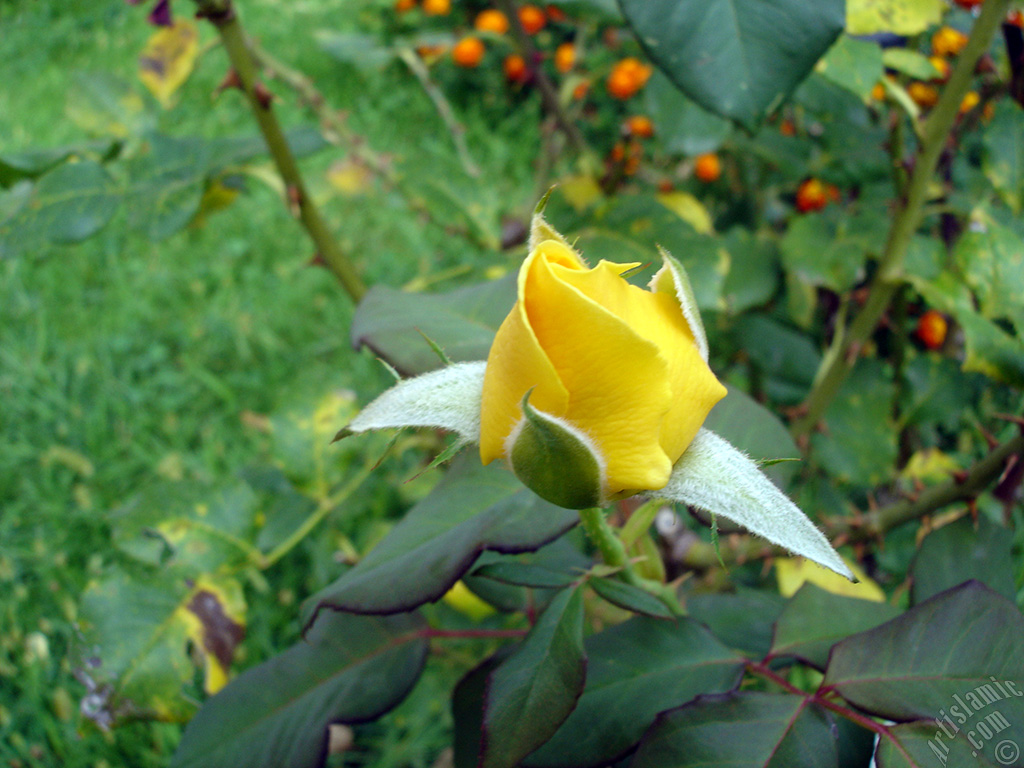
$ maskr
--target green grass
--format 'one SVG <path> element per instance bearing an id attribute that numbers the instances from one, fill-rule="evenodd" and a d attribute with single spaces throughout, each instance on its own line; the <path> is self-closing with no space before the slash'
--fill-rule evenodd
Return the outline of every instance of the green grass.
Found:
<path id="1" fill-rule="evenodd" d="M 203 225 L 156 244 L 126 230 L 122 214 L 88 242 L 0 263 L 0 705 L 0 762 L 26 766 L 165 765 L 177 739 L 178 726 L 141 724 L 103 734 L 80 719 L 75 709 L 85 689 L 71 674 L 82 649 L 76 628 L 78 594 L 120 558 L 111 545 L 108 514 L 145 484 L 167 475 L 210 487 L 231 480 L 242 467 L 270 459 L 269 440 L 243 414 L 270 414 L 304 392 L 351 387 L 365 400 L 388 381 L 372 357 L 349 348 L 350 302 L 328 272 L 307 265 L 313 249 L 274 192 L 250 180 L 247 194 Z M 475 159 L 486 169 L 482 180 L 460 178 L 449 136 L 416 81 L 397 66 L 364 75 L 327 57 L 312 41 L 313 30 L 373 19 L 381 6 L 366 5 L 355 15 L 348 0 L 240 3 L 251 32 L 280 57 L 306 70 L 374 148 L 388 153 L 436 209 L 438 221 L 464 222 L 464 207 L 485 200 L 490 224 L 532 206 L 531 163 L 537 147 L 536 110 L 532 106 L 498 123 L 494 107 L 469 101 L 458 105 Z M 76 72 L 111 72 L 144 93 L 134 81 L 135 59 L 149 33 L 142 10 L 116 0 L 8 0 L 0 8 L 0 46 L 9 85 L 0 90 L 0 153 L 80 142 L 89 135 L 65 115 L 66 102 L 77 97 Z M 484 251 L 445 227 L 416 216 L 398 193 L 375 188 L 360 198 L 331 197 L 322 172 L 344 152 L 332 147 L 304 162 L 312 190 L 324 201 L 327 218 L 369 282 L 396 285 L 464 264 L 473 276 L 509 257 Z M 450 685 L 430 677 L 392 718 L 360 732 L 359 765 L 429 765 L 444 745 L 446 703 L 438 698 Z M 222 50 L 206 52 L 175 109 L 164 114 L 145 96 L 159 130 L 175 137 L 254 134 L 254 126 L 236 93 L 210 98 L 226 67 Z M 295 635 L 294 617 L 307 582 L 301 570 L 324 544 L 313 542 L 267 574 L 277 601 L 254 594 L 246 664 Z M 310 122 L 290 93 L 277 86 L 284 123 Z M 446 199 L 425 182 L 439 174 L 458 192 Z M 394 501 L 369 506 L 371 517 L 393 513 Z M 349 523 L 336 517 L 325 524 L 344 530 Z M 189 3 L 178 1 L 176 11 L 190 12 Z"/>

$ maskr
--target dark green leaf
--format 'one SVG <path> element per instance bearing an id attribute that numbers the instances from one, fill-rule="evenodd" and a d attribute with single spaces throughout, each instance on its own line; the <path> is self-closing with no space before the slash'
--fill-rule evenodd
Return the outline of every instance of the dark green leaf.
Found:
<path id="1" fill-rule="evenodd" d="M 89 155 L 104 158 L 112 153 L 118 145 L 112 141 L 97 141 L 83 144 L 47 149 L 40 149 L 17 153 L 0 153 L 0 187 L 7 187 L 22 179 L 34 179 L 73 156 Z"/>
<path id="2" fill-rule="evenodd" d="M 935 596 L 888 623 L 844 640 L 833 649 L 824 683 L 860 709 L 890 719 L 902 721 L 940 717 L 962 698 L 965 702 L 988 697 L 995 683 L 1011 681 L 1024 693 L 1024 618 L 1012 603 L 977 582 L 970 582 Z M 998 704 L 1018 727 L 1024 727 L 1024 707 L 1019 697 Z"/>
<path id="3" fill-rule="evenodd" d="M 421 673 L 427 652 L 427 641 L 422 637 L 423 623 L 416 615 L 373 617 L 327 612 L 320 616 L 304 638 L 279 656 L 246 671 L 204 705 L 185 731 L 171 765 L 175 768 L 281 768 L 311 768 L 324 765 L 329 723 L 360 722 L 376 718 L 403 700 Z"/>
<path id="4" fill-rule="evenodd" d="M 727 385 L 728 395 L 713 408 L 704 426 L 722 437 L 757 461 L 764 459 L 795 458 L 801 455 L 789 432 L 775 415 L 740 390 Z M 780 462 L 762 469 L 781 488 L 785 489 L 799 468 L 799 462 Z"/>
<path id="5" fill-rule="evenodd" d="M 771 651 L 772 656 L 794 656 L 824 671 L 832 645 L 850 635 L 870 629 L 900 615 L 901 610 L 887 604 L 833 594 L 806 582 L 789 601 L 777 621 Z"/>
<path id="6" fill-rule="evenodd" d="M 878 360 L 863 360 L 853 371 L 826 412 L 825 418 L 826 430 L 813 435 L 811 444 L 815 456 L 836 480 L 862 486 L 877 486 L 892 476 L 897 454 L 896 433 L 892 423 L 893 384 L 883 365 Z"/>
<path id="7" fill-rule="evenodd" d="M 659 712 L 678 706 L 702 694 L 726 692 L 739 684 L 744 666 L 742 657 L 729 650 L 696 621 L 686 618 L 670 621 L 636 618 L 589 637 L 585 645 L 588 661 L 586 686 L 576 708 L 551 740 L 523 761 L 530 768 L 553 768 L 570 765 L 579 768 L 608 764 L 634 747 Z"/>
<path id="8" fill-rule="evenodd" d="M 134 159 L 129 165 L 129 186 L 126 193 L 132 201 L 129 224 L 153 240 L 162 239 L 183 229 L 193 218 L 199 207 L 208 167 L 211 161 L 211 145 L 201 138 L 177 139 L 157 135 L 150 140 L 148 152 Z"/>
<path id="9" fill-rule="evenodd" d="M 674 0 L 619 0 L 623 13 L 653 61 L 674 81 L 685 94 L 707 109 L 751 127 L 774 108 L 800 83 L 843 30 L 845 19 L 845 3 L 841 0 L 823 0 L 809 5 L 801 0 L 713 0 L 681 3 Z"/>
<path id="10" fill-rule="evenodd" d="M 1006 739 L 997 729 L 1006 727 L 1009 722 L 997 712 L 986 714 L 978 713 L 962 728 L 951 720 L 938 723 L 934 720 L 896 725 L 887 729 L 892 738 L 882 737 L 876 751 L 877 768 L 929 768 L 934 765 L 949 768 L 984 768 L 1012 766 L 1021 766 L 1019 745 L 1012 738 Z M 987 732 L 994 735 L 986 744 L 983 733 L 977 733 L 978 724 L 983 724 Z M 981 752 L 968 741 L 968 731 L 983 748 Z"/>
<path id="11" fill-rule="evenodd" d="M 455 687 L 452 694 L 452 711 L 454 727 L 453 740 L 453 761 L 455 768 L 477 768 L 480 758 L 483 727 L 484 698 L 487 688 L 487 682 L 491 674 L 509 655 L 516 647 L 507 645 L 466 674 Z"/>
<path id="12" fill-rule="evenodd" d="M 728 646 L 761 658 L 768 653 L 772 642 L 773 626 L 787 601 L 776 592 L 741 588 L 731 594 L 698 594 L 687 597 L 685 605 L 692 617 L 708 626 L 717 638 Z"/>
<path id="13" fill-rule="evenodd" d="M 610 603 L 626 610 L 651 617 L 667 619 L 673 616 L 672 612 L 663 601 L 639 587 L 622 582 L 617 577 L 607 578 L 596 577 L 589 580 L 589 584 L 598 595 Z"/>
<path id="14" fill-rule="evenodd" d="M 535 588 L 557 589 L 565 587 L 578 579 L 578 575 L 561 572 L 542 566 L 529 563 L 507 562 L 499 561 L 475 568 L 471 575 L 475 577 L 489 579 L 513 585 Z"/>
<path id="15" fill-rule="evenodd" d="M 657 71 L 643 91 L 647 106 L 647 112 L 659 129 L 657 136 L 669 152 L 692 156 L 716 151 L 729 136 L 733 126 L 726 120 L 709 112 L 682 94 L 666 76 Z"/>
<path id="16" fill-rule="evenodd" d="M 510 768 L 550 738 L 574 708 L 584 686 L 587 662 L 583 645 L 583 607 L 582 590 L 578 587 L 564 590 L 553 599 L 523 642 L 489 677 L 485 702 L 480 768 Z"/>
<path id="17" fill-rule="evenodd" d="M 744 227 L 734 227 L 725 235 L 730 259 L 730 268 L 723 287 L 724 299 L 729 312 L 734 315 L 766 303 L 774 296 L 779 286 L 781 273 L 778 254 L 773 241 L 763 237 L 757 237 Z"/>
<path id="18" fill-rule="evenodd" d="M 783 265 L 801 280 L 814 286 L 824 286 L 838 292 L 847 291 L 861 278 L 867 253 L 862 237 L 846 237 L 834 227 L 821 215 L 805 214 L 792 220 L 780 244 Z"/>
<path id="19" fill-rule="evenodd" d="M 578 521 L 578 514 L 544 502 L 525 488 L 508 472 L 496 463 L 483 468 L 475 455 L 459 461 L 432 492 L 412 509 L 365 558 L 333 584 L 320 592 L 310 601 L 315 613 L 326 607 L 363 613 L 390 613 L 405 610 L 441 597 L 472 564 L 484 549 L 506 552 L 521 552 L 536 549 L 561 535 Z"/>
<path id="20" fill-rule="evenodd" d="M 516 276 L 511 274 L 499 280 L 462 288 L 443 294 L 412 294 L 381 286 L 373 287 L 359 305 L 352 323 L 351 338 L 357 348 L 366 346 L 407 375 L 433 370 L 440 366 L 440 361 L 423 338 L 424 333 L 441 346 L 452 360 L 460 362 L 486 359 L 497 328 L 511 310 L 516 300 Z"/>
<path id="21" fill-rule="evenodd" d="M 120 205 L 120 197 L 113 180 L 102 166 L 90 159 L 79 162 L 66 163 L 40 177 L 29 197 L 0 224 L 0 257 L 24 253 L 53 244 L 62 244 L 78 242 L 92 236 L 111 220 Z"/>
<path id="22" fill-rule="evenodd" d="M 815 344 L 808 335 L 763 315 L 751 313 L 737 319 L 734 333 L 738 341 L 765 375 L 765 388 L 772 399 L 787 403 L 795 403 L 803 399 L 813 379 L 814 374 L 820 364 L 821 356 Z"/>
<path id="23" fill-rule="evenodd" d="M 733 768 L 834 768 L 838 765 L 837 745 L 832 733 L 830 718 L 818 705 L 808 705 L 803 697 L 787 694 L 733 693 L 720 696 L 702 697 L 691 703 L 661 715 L 643 738 L 630 768 L 702 768 L 706 766 L 727 766 Z"/>
<path id="24" fill-rule="evenodd" d="M 1014 600 L 1017 593 L 1014 577 L 1014 564 L 1012 552 L 1013 536 L 1011 531 L 990 521 L 982 514 L 976 524 L 967 516 L 933 531 L 923 540 L 912 567 L 912 601 L 917 604 L 945 590 L 972 579 L 977 580 L 1010 600 Z"/>

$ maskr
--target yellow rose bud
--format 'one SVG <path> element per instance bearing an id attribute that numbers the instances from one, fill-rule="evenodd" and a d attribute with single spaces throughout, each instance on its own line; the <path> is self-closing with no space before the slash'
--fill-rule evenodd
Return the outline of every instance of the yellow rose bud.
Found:
<path id="1" fill-rule="evenodd" d="M 660 273 L 648 291 L 631 285 L 621 276 L 638 265 L 603 261 L 590 270 L 564 242 L 549 239 L 538 242 L 519 271 L 517 303 L 499 329 L 488 358 L 484 376 L 480 428 L 481 460 L 486 464 L 500 458 L 509 459 L 524 418 L 521 404 L 529 391 L 529 405 L 587 439 L 602 471 L 601 497 L 607 499 L 628 492 L 660 489 L 667 484 L 673 465 L 695 437 L 711 408 L 727 393 L 705 361 L 679 299 L 675 282 Z"/>

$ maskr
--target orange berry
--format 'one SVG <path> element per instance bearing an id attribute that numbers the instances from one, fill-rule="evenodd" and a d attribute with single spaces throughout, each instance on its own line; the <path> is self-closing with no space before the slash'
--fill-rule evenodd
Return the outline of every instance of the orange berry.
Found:
<path id="1" fill-rule="evenodd" d="M 880 82 L 874 85 L 870 94 L 871 98 L 876 101 L 884 101 L 886 97 L 886 90 L 883 84 Z"/>
<path id="2" fill-rule="evenodd" d="M 788 137 L 796 136 L 796 127 L 792 120 L 784 119 L 781 123 L 779 129 L 781 134 Z"/>
<path id="3" fill-rule="evenodd" d="M 933 86 L 920 82 L 916 81 L 909 84 L 907 88 L 907 93 L 916 104 L 923 109 L 928 109 L 932 107 L 937 103 L 939 96 L 938 91 Z"/>
<path id="4" fill-rule="evenodd" d="M 458 66 L 466 68 L 474 68 L 478 66 L 482 60 L 485 52 L 485 47 L 482 41 L 478 38 L 471 36 L 467 36 L 458 41 L 452 49 L 453 60 Z"/>
<path id="5" fill-rule="evenodd" d="M 498 35 L 503 35 L 509 30 L 509 22 L 507 17 L 500 10 L 494 9 L 488 9 L 479 13 L 476 17 L 474 22 L 474 26 L 477 31 L 484 32 L 489 32 Z"/>
<path id="6" fill-rule="evenodd" d="M 969 91 L 964 97 L 959 108 L 959 114 L 963 115 L 974 109 L 980 102 L 980 95 L 975 91 Z"/>
<path id="7" fill-rule="evenodd" d="M 942 314 L 935 310 L 927 310 L 919 319 L 915 333 L 926 348 L 934 350 L 941 348 L 945 341 L 948 330 L 948 322 Z"/>
<path id="8" fill-rule="evenodd" d="M 630 98 L 645 85 L 652 72 L 651 68 L 634 58 L 629 57 L 616 62 L 608 78 L 607 85 L 608 92 L 614 97 L 621 100 Z"/>
<path id="9" fill-rule="evenodd" d="M 582 81 L 575 86 L 572 95 L 574 100 L 580 100 L 586 97 L 590 89 L 590 81 Z"/>
<path id="10" fill-rule="evenodd" d="M 931 42 L 933 55 L 942 57 L 955 56 L 959 54 L 966 44 L 968 39 L 966 35 L 958 30 L 947 26 L 942 27 L 933 34 Z"/>
<path id="11" fill-rule="evenodd" d="M 546 12 L 549 20 L 558 23 L 567 21 L 567 14 L 558 7 L 550 4 L 546 6 Z"/>
<path id="12" fill-rule="evenodd" d="M 540 31 L 546 26 L 547 18 L 543 10 L 536 6 L 527 4 L 521 7 L 518 12 L 520 22 L 524 30 L 528 34 L 533 35 Z"/>
<path id="13" fill-rule="evenodd" d="M 404 13 L 413 9 L 416 5 L 416 0 L 397 0 L 394 4 L 394 11 L 397 13 Z"/>
<path id="14" fill-rule="evenodd" d="M 715 181 L 721 176 L 721 164 L 717 155 L 713 153 L 707 153 L 699 156 L 695 159 L 694 172 L 697 178 L 704 183 L 710 183 Z"/>
<path id="15" fill-rule="evenodd" d="M 527 66 L 523 57 L 517 54 L 511 54 L 504 59 L 503 66 L 503 71 L 507 80 L 511 82 L 524 82 L 528 76 Z"/>
<path id="16" fill-rule="evenodd" d="M 626 122 L 625 128 L 628 133 L 639 138 L 651 138 L 654 134 L 654 128 L 653 123 L 649 117 L 642 115 L 637 115 L 629 118 Z"/>
<path id="17" fill-rule="evenodd" d="M 554 57 L 555 68 L 562 73 L 566 73 L 571 70 L 575 62 L 576 54 L 576 50 L 574 44 L 570 42 L 566 42 L 559 45 L 556 49 Z"/>
<path id="18" fill-rule="evenodd" d="M 826 185 L 816 178 L 812 178 L 804 180 L 799 186 L 796 195 L 796 207 L 801 213 L 805 213 L 820 210 L 828 203 L 829 197 Z"/>

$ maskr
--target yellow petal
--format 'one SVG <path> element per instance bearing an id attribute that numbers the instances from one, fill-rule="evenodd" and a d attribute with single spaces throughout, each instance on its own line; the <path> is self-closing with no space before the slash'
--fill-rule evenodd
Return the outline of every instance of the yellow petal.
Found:
<path id="1" fill-rule="evenodd" d="M 530 327 L 570 395 L 565 413 L 553 412 L 537 403 L 538 408 L 562 417 L 589 436 L 600 449 L 605 459 L 609 495 L 628 489 L 658 489 L 667 482 L 672 464 L 659 443 L 662 421 L 669 410 L 672 395 L 667 376 L 668 365 L 655 343 L 641 337 L 618 316 L 568 282 L 597 272 L 602 285 L 607 281 L 630 288 L 617 274 L 630 266 L 604 263 L 592 272 L 581 271 L 563 252 L 563 247 L 549 248 L 546 242 L 537 252 L 549 258 L 535 258 L 524 268 L 523 303 Z"/>
<path id="2" fill-rule="evenodd" d="M 682 314 L 678 300 L 674 293 L 645 291 L 624 281 L 618 275 L 632 266 L 602 261 L 595 269 L 585 272 L 571 272 L 555 266 L 554 271 L 562 279 L 596 301 L 620 319 L 639 336 L 655 344 L 667 366 L 667 375 L 671 390 L 670 405 L 659 430 L 659 441 L 670 462 L 674 463 L 692 441 L 712 407 L 727 393 L 700 355 L 691 331 Z"/>
<path id="3" fill-rule="evenodd" d="M 481 408 L 480 452 L 482 463 L 487 464 L 503 455 L 505 440 L 521 417 L 520 404 L 524 395 L 532 388 L 531 402 L 540 410 L 558 417 L 564 413 L 568 400 L 568 393 L 528 323 L 522 299 L 527 272 L 532 261 L 540 257 L 538 251 L 528 257 L 519 274 L 519 300 L 498 330 L 490 351 L 485 372 Z M 568 264 L 579 263 L 567 248 L 569 256 Z"/>

